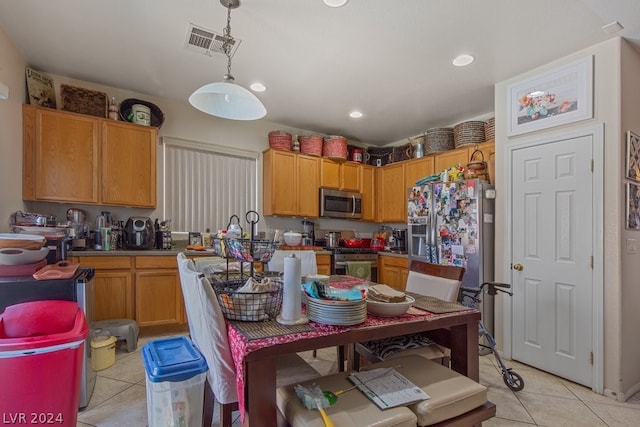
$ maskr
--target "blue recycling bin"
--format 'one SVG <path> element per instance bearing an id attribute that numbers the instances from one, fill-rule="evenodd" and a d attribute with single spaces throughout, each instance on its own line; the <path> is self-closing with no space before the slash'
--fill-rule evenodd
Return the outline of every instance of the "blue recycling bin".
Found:
<path id="1" fill-rule="evenodd" d="M 142 348 L 142 355 L 146 373 L 146 389 L 148 425 L 154 427 L 175 426 L 179 427 L 198 426 L 202 424 L 204 386 L 208 369 L 206 361 L 200 352 L 189 338 L 183 336 L 151 341 Z"/>

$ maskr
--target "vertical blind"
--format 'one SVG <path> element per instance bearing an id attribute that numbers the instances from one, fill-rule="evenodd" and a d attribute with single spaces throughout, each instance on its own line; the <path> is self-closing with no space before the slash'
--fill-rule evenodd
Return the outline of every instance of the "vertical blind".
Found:
<path id="1" fill-rule="evenodd" d="M 212 232 L 226 227 L 232 215 L 237 215 L 243 225 L 245 213 L 250 210 L 257 210 L 258 201 L 257 197 L 258 153 L 226 147 L 174 138 L 163 137 L 163 214 L 165 219 L 171 219 L 171 231 L 203 231 L 210 227 Z"/>

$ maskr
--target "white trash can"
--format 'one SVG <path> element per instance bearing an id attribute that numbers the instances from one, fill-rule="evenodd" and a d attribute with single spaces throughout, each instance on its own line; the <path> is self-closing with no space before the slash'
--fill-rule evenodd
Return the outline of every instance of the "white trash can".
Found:
<path id="1" fill-rule="evenodd" d="M 204 387 L 208 367 L 202 355 L 189 338 L 185 337 L 174 337 L 150 342 L 143 347 L 142 354 L 146 372 L 146 386 L 148 425 L 154 427 L 177 427 L 200 426 L 202 422 Z"/>

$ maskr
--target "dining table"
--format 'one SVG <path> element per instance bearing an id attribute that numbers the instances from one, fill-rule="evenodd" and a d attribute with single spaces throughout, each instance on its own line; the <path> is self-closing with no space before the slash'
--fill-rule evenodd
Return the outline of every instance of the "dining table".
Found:
<path id="1" fill-rule="evenodd" d="M 436 342 L 444 344 L 451 350 L 451 369 L 478 382 L 479 377 L 479 322 L 482 314 L 476 309 L 466 307 L 457 311 L 447 312 L 430 312 L 426 310 L 412 310 L 408 313 L 393 317 L 382 317 L 368 314 L 364 322 L 347 326 L 323 324 L 311 321 L 303 325 L 279 325 L 276 321 L 264 322 L 227 322 L 228 338 L 235 366 L 239 403 L 240 418 L 243 426 L 277 426 L 278 412 L 276 401 L 276 359 L 280 356 L 333 346 L 344 346 L 351 349 L 355 343 L 415 333 L 433 332 Z M 363 283 L 363 280 L 347 276 L 331 276 L 332 285 L 347 286 Z M 354 358 L 354 351 L 348 351 L 349 356 Z M 446 342 L 439 342 L 439 337 Z"/>

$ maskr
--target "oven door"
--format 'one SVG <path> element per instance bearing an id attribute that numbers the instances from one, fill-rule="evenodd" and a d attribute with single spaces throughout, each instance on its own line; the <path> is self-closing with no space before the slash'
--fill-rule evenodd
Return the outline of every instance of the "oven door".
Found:
<path id="1" fill-rule="evenodd" d="M 348 261 L 335 261 L 332 266 L 333 269 L 332 274 L 339 275 L 346 275 L 346 266 Z M 371 276 L 370 281 L 376 283 L 378 279 L 377 268 L 377 261 L 370 261 L 371 265 Z"/>

